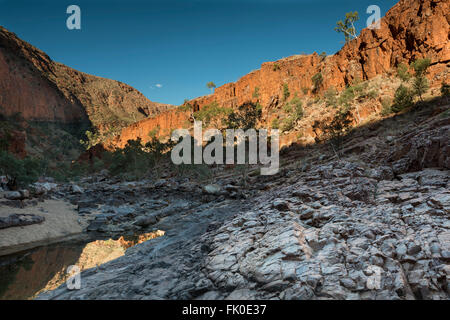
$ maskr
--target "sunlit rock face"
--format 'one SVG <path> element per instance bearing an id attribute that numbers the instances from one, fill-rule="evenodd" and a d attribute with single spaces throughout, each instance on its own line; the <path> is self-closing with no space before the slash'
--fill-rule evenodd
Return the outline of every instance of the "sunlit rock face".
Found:
<path id="1" fill-rule="evenodd" d="M 448 13 L 450 9 L 449 1 L 415 0 L 402 0 L 387 12 L 386 16 L 381 19 L 380 28 L 376 30 L 364 29 L 358 38 L 344 45 L 342 49 L 334 55 L 323 58 L 316 53 L 309 55 L 299 55 L 272 62 L 263 63 L 260 69 L 251 72 L 234 83 L 229 83 L 217 88 L 213 94 L 197 98 L 189 101 L 195 111 L 215 101 L 221 106 L 235 108 L 249 101 L 261 103 L 263 110 L 262 120 L 267 127 L 270 123 L 269 114 L 283 105 L 283 85 L 287 84 L 292 97 L 296 93 L 301 98 L 314 95 L 312 77 L 320 72 L 323 77 L 323 85 L 316 91 L 319 95 L 332 86 L 340 91 L 357 79 L 368 80 L 378 77 L 395 77 L 395 69 L 399 63 L 409 64 L 419 58 L 431 58 L 428 76 L 432 87 L 439 86 L 445 80 L 449 79 L 448 73 L 450 61 L 450 42 L 448 38 L 450 30 Z M 120 136 L 111 141 L 111 145 L 124 146 L 128 139 L 140 137 L 146 141 L 149 130 L 159 127 L 161 137 L 169 134 L 171 130 L 186 126 L 189 122 L 190 113 L 177 110 L 170 110 L 150 119 L 143 120 L 124 129 Z M 376 107 L 368 106 L 359 111 L 362 113 L 373 114 L 380 110 Z M 281 146 L 289 144 L 295 140 L 295 136 L 282 137 Z M 305 135 L 314 138 L 315 134 L 311 131 L 312 121 L 306 129 Z M 259 92 L 255 96 L 255 88 Z"/>

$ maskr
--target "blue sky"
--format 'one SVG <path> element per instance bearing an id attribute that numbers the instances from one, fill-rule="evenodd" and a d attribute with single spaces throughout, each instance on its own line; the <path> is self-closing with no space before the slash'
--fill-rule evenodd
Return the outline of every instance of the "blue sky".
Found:
<path id="1" fill-rule="evenodd" d="M 24 0 L 0 0 L 0 24 L 48 54 L 52 59 L 84 72 L 121 81 L 135 87 L 152 101 L 175 104 L 180 104 L 185 100 L 208 94 L 206 83 L 213 80 L 218 86 L 235 81 L 251 71 L 260 68 L 261 63 L 276 60 L 296 54 L 318 52 L 336 53 L 343 44 L 343 35 L 334 31 L 335 23 L 349 11 L 357 11 L 361 14 L 357 26 L 359 30 L 363 28 L 369 15 L 365 13 L 368 6 L 374 3 L 380 7 L 382 16 L 395 4 L 396 0 L 186 0 L 70 0 L 42 0 L 38 1 Z M 81 30 L 67 30 L 66 25 L 66 7 L 76 3 L 81 9 Z"/>

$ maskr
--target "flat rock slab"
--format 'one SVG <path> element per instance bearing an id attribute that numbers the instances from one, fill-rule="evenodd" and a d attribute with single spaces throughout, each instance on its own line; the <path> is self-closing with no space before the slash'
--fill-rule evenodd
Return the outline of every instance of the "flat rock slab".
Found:
<path id="1" fill-rule="evenodd" d="M 32 214 L 12 214 L 7 217 L 0 217 L 0 229 L 4 229 L 14 227 L 20 226 L 24 226 L 41 223 L 45 221 L 44 217 Z"/>

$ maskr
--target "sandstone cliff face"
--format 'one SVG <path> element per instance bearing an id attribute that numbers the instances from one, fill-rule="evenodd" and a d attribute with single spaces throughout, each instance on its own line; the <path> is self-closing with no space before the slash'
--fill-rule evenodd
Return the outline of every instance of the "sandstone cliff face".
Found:
<path id="1" fill-rule="evenodd" d="M 45 53 L 21 40 L 14 34 L 0 26 L 0 106 L 2 106 L 2 113 L 9 115 L 20 112 L 26 120 L 69 122 L 90 122 L 102 131 L 112 126 L 129 124 L 173 107 L 169 105 L 151 102 L 138 91 L 131 87 L 120 82 L 89 75 L 52 61 Z"/>
<path id="2" fill-rule="evenodd" d="M 52 73 L 52 63 L 50 59 L 45 53 L 22 41 L 13 34 L 0 27 L 0 105 L 2 108 L 1 112 L 8 115 L 20 112 L 25 119 L 30 120 L 58 121 L 65 122 L 87 121 L 87 117 L 81 104 L 75 99 L 68 99 L 58 90 L 57 86 L 45 76 Z"/>
<path id="3" fill-rule="evenodd" d="M 148 134 L 156 129 L 156 135 L 161 138 L 164 138 L 170 135 L 172 129 L 187 127 L 190 120 L 190 111 L 169 110 L 151 118 L 135 123 L 123 129 L 120 135 L 115 137 L 111 142 L 107 144 L 107 149 L 111 149 L 111 147 L 116 147 L 123 148 L 126 144 L 128 140 L 133 140 L 139 137 L 145 142 L 149 141 L 151 137 Z"/>
<path id="4" fill-rule="evenodd" d="M 336 54 L 323 59 L 316 54 L 295 56 L 274 62 L 263 63 L 260 70 L 255 71 L 243 77 L 235 83 L 226 84 L 216 89 L 214 94 L 193 100 L 192 103 L 201 107 L 214 101 L 229 107 L 235 107 L 247 101 L 257 101 L 253 94 L 258 87 L 260 95 L 259 100 L 264 107 L 269 107 L 275 104 L 282 96 L 283 84 L 288 84 L 291 94 L 295 92 L 300 96 L 310 95 L 313 87 L 312 77 L 321 71 L 323 77 L 323 84 L 320 88 L 319 92 L 333 86 L 337 89 L 343 89 L 355 79 L 367 80 L 393 71 L 400 62 L 408 64 L 419 58 L 431 58 L 432 64 L 429 70 L 429 77 L 432 83 L 436 84 L 447 78 L 450 61 L 450 43 L 449 39 L 450 25 L 450 2 L 435 0 L 400 0 L 381 20 L 381 27 L 377 30 L 364 29 L 358 38 L 348 43 Z M 308 88 L 308 94 L 302 91 Z"/>
<path id="5" fill-rule="evenodd" d="M 432 62 L 428 76 L 432 86 L 437 86 L 444 80 L 449 80 L 450 53 L 449 28 L 450 18 L 450 2 L 446 0 L 401 0 L 381 19 L 381 28 L 377 30 L 364 29 L 358 38 L 348 43 L 336 54 L 322 59 L 318 54 L 294 56 L 274 62 L 263 63 L 261 69 L 251 72 L 234 83 L 229 83 L 217 88 L 213 94 L 192 100 L 190 104 L 197 110 L 215 101 L 226 107 L 236 107 L 248 101 L 259 102 L 263 107 L 263 119 L 268 121 L 270 112 L 279 108 L 282 101 L 284 84 L 288 85 L 291 96 L 295 93 L 302 98 L 312 95 L 313 83 L 311 77 L 320 72 L 323 76 L 323 83 L 318 91 L 319 95 L 332 86 L 341 91 L 355 79 L 369 80 L 382 75 L 387 76 L 394 75 L 397 64 L 402 63 L 408 64 L 418 58 L 431 58 Z M 169 111 L 159 116 L 133 124 L 133 129 L 129 128 L 124 129 L 121 137 L 115 138 L 115 143 L 122 145 L 131 137 L 130 132 L 137 135 L 133 138 L 140 137 L 146 139 L 147 129 L 156 126 L 169 130 L 184 126 L 189 115 L 175 123 L 167 118 L 174 118 L 173 111 Z M 295 137 L 284 137 L 287 142 L 295 141 Z M 312 137 L 311 123 L 309 128 L 304 128 Z M 259 89 L 259 97 L 254 96 L 255 88 Z M 375 112 L 380 110 L 370 108 Z"/>

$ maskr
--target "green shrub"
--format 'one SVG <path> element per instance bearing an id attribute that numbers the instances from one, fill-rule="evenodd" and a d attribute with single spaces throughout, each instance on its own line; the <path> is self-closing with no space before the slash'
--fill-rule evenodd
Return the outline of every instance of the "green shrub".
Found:
<path id="1" fill-rule="evenodd" d="M 409 68 L 406 64 L 402 63 L 397 66 L 397 77 L 401 79 L 401 80 L 405 82 L 410 80 L 409 79 L 411 78 L 411 74 L 409 72 Z"/>
<path id="2" fill-rule="evenodd" d="M 101 142 L 101 137 L 100 133 L 88 131 L 85 132 L 86 140 L 80 140 L 80 144 L 84 146 L 86 150 L 87 150 Z"/>
<path id="3" fill-rule="evenodd" d="M 301 100 L 295 95 L 295 96 L 290 102 L 291 108 L 292 106 L 293 112 L 294 120 L 297 121 L 301 119 L 303 117 L 304 113 L 303 108 L 303 104 Z"/>
<path id="4" fill-rule="evenodd" d="M 413 101 L 413 95 L 409 89 L 402 84 L 397 89 L 394 96 L 394 103 L 392 106 L 392 111 L 396 113 L 412 105 Z"/>
<path id="5" fill-rule="evenodd" d="M 251 103 L 244 103 L 235 110 L 232 111 L 228 116 L 227 121 L 226 119 L 227 128 L 234 129 L 240 129 L 247 130 L 253 128 L 255 128 L 262 115 L 262 107 L 259 103 L 255 104 Z"/>
<path id="6" fill-rule="evenodd" d="M 328 139 L 332 146 L 335 152 L 338 152 L 343 142 L 343 138 L 351 128 L 352 121 L 350 112 L 348 108 L 342 108 L 338 110 L 330 123 L 321 125 L 321 128 L 326 139 Z"/>
<path id="7" fill-rule="evenodd" d="M 7 151 L 9 148 L 10 144 L 11 134 L 9 131 L 5 130 L 3 130 L 2 134 L 0 131 L 0 151 Z"/>
<path id="8" fill-rule="evenodd" d="M 350 87 L 347 87 L 341 94 L 338 100 L 339 105 L 346 107 L 349 107 L 352 103 L 355 97 L 355 94 L 354 89 L 351 85 Z"/>
<path id="9" fill-rule="evenodd" d="M 284 83 L 283 86 L 283 98 L 285 101 L 289 98 L 290 94 L 289 87 L 287 83 Z"/>
<path id="10" fill-rule="evenodd" d="M 199 121 L 202 121 L 204 126 L 212 126 L 215 128 L 219 129 L 222 125 L 224 117 L 228 116 L 232 111 L 232 109 L 224 107 L 220 107 L 216 101 L 215 101 L 210 104 L 205 106 L 198 111 L 194 113 L 194 118 Z"/>
<path id="11" fill-rule="evenodd" d="M 366 91 L 368 86 L 368 83 L 364 81 L 360 80 L 356 80 L 352 85 L 353 91 L 354 92 L 356 97 L 358 98 L 362 98 L 367 97 Z"/>
<path id="12" fill-rule="evenodd" d="M 313 91 L 316 92 L 319 90 L 323 83 L 323 76 L 321 72 L 316 73 L 311 79 L 313 83 Z"/>
<path id="13" fill-rule="evenodd" d="M 260 91 L 259 87 L 255 87 L 253 94 L 253 98 L 254 98 L 258 99 L 260 96 L 259 90 Z"/>
<path id="14" fill-rule="evenodd" d="M 445 82 L 443 82 L 441 86 L 440 92 L 441 90 L 441 95 L 445 97 L 449 97 L 450 95 L 450 85 Z"/>
<path id="15" fill-rule="evenodd" d="M 159 178 L 160 166 L 163 160 L 174 145 L 174 143 L 170 140 L 163 142 L 155 137 L 152 137 L 150 141 L 145 144 L 143 144 L 140 138 L 133 140 L 129 140 L 124 148 L 115 150 L 114 152 L 105 154 L 103 163 L 108 164 L 108 169 L 112 175 L 120 175 L 127 179 L 140 179 L 146 175 L 151 169 Z M 101 162 L 97 162 L 94 166 L 97 166 L 97 171 L 101 166 Z"/>
<path id="16" fill-rule="evenodd" d="M 0 151 L 0 173 L 10 178 L 9 186 L 13 188 L 18 187 L 24 187 L 29 184 L 35 182 L 44 171 L 46 163 L 42 159 L 27 157 L 23 159 L 20 159 L 9 153 L 5 151 Z"/>
<path id="17" fill-rule="evenodd" d="M 279 119 L 278 118 L 274 118 L 276 119 L 273 119 L 271 123 L 271 127 L 274 129 L 279 129 L 280 125 L 279 123 Z"/>
<path id="18" fill-rule="evenodd" d="M 281 69 L 280 68 L 279 64 L 275 63 L 273 66 L 273 71 L 277 71 Z"/>
<path id="19" fill-rule="evenodd" d="M 282 133 L 292 130 L 295 126 L 295 121 L 294 117 L 288 117 L 284 119 L 283 118 L 280 129 Z"/>
<path id="20" fill-rule="evenodd" d="M 428 58 L 424 58 L 426 59 L 418 59 L 411 63 L 411 66 L 415 71 L 416 76 L 422 76 L 426 74 L 427 70 L 431 63 L 431 60 Z"/>
<path id="21" fill-rule="evenodd" d="M 302 101 L 295 94 L 294 98 L 283 106 L 283 110 L 287 115 L 287 117 L 283 120 L 281 124 L 281 128 L 282 132 L 291 131 L 294 127 L 296 122 L 302 118 L 304 114 Z"/>
<path id="22" fill-rule="evenodd" d="M 324 99 L 327 107 L 333 106 L 331 107 L 337 107 L 337 92 L 335 88 L 333 87 L 331 87 L 325 91 L 324 95 Z"/>
<path id="23" fill-rule="evenodd" d="M 383 98 L 381 102 L 382 106 L 381 116 L 382 114 L 383 116 L 391 114 L 393 112 L 392 109 L 392 99 L 390 98 Z"/>
<path id="24" fill-rule="evenodd" d="M 187 102 L 185 100 L 185 103 L 177 108 L 177 112 L 184 112 L 191 111 L 193 110 L 193 106 Z"/>
<path id="25" fill-rule="evenodd" d="M 429 86 L 427 78 L 424 76 L 416 76 L 414 79 L 413 86 L 414 92 L 418 97 L 419 95 L 420 100 L 423 101 L 423 96 L 427 91 L 429 88 Z"/>
<path id="26" fill-rule="evenodd" d="M 290 103 L 286 103 L 285 106 L 284 104 L 282 108 L 283 112 L 284 112 L 288 114 L 289 114 L 293 111 L 292 107 Z"/>
<path id="27" fill-rule="evenodd" d="M 370 99 L 375 99 L 377 98 L 379 94 L 378 90 L 374 89 L 372 90 L 367 93 L 367 97 Z"/>

